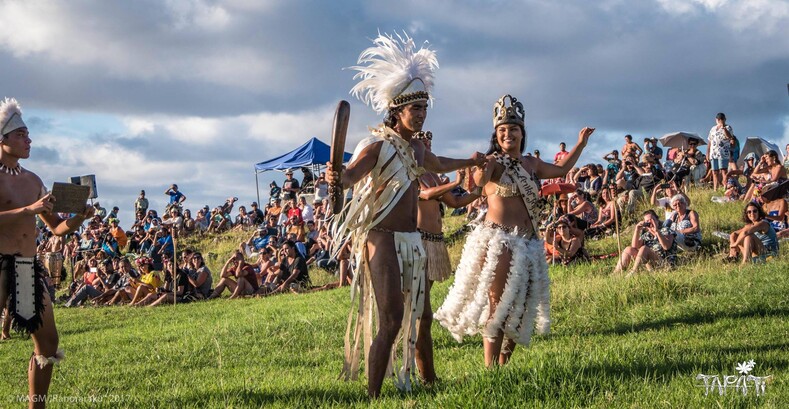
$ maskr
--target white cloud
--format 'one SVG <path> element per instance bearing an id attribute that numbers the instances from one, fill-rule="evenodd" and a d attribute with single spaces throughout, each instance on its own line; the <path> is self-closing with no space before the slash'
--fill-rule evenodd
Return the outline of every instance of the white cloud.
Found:
<path id="1" fill-rule="evenodd" d="M 233 18 L 224 8 L 199 1 L 167 1 L 167 13 L 160 15 L 149 14 L 140 21 L 123 22 L 118 18 L 112 19 L 77 5 L 54 1 L 32 1 L 28 2 L 0 2 L 0 26 L 5 27 L 0 33 L 0 49 L 7 48 L 17 57 L 22 58 L 32 55 L 43 55 L 56 64 L 62 63 L 82 67 L 104 67 L 110 76 L 122 79 L 169 81 L 191 80 L 236 87 L 254 87 L 262 90 L 278 88 L 278 83 L 267 80 L 273 73 L 271 60 L 277 55 L 262 44 L 256 45 L 217 41 L 210 35 L 226 31 Z"/>

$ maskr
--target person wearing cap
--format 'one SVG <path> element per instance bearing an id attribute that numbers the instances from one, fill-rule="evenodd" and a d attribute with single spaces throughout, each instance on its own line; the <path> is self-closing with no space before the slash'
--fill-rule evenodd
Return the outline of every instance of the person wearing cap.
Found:
<path id="1" fill-rule="evenodd" d="M 546 262 L 558 262 L 563 265 L 567 265 L 590 260 L 589 256 L 584 247 L 584 235 L 583 230 L 575 228 L 571 224 L 570 217 L 566 215 L 561 217 L 546 230 L 546 251 Z"/>
<path id="2" fill-rule="evenodd" d="M 276 181 L 272 181 L 270 184 L 270 201 L 272 204 L 274 200 L 279 199 L 280 199 L 281 195 L 281 188 L 277 185 Z"/>
<path id="3" fill-rule="evenodd" d="M 252 202 L 250 206 L 251 208 L 249 214 L 251 221 L 254 225 L 259 225 L 265 222 L 265 213 L 258 206 L 258 202 Z"/>
<path id="4" fill-rule="evenodd" d="M 119 221 L 116 217 L 109 220 L 110 226 L 109 232 L 115 239 L 120 249 L 124 249 L 128 242 L 128 238 L 124 230 L 119 225 Z"/>
<path id="5" fill-rule="evenodd" d="M 145 190 L 141 190 L 139 195 L 137 199 L 135 200 L 134 204 L 134 208 L 136 213 L 142 212 L 144 215 L 147 211 L 149 206 L 149 202 L 147 198 L 145 196 Z"/>
<path id="6" fill-rule="evenodd" d="M 619 154 L 617 150 L 613 150 L 613 151 L 603 156 L 603 158 L 607 163 L 603 179 L 603 184 L 607 185 L 611 183 L 615 180 L 616 176 L 621 168 L 622 164 L 621 160 L 619 158 Z"/>
<path id="7" fill-rule="evenodd" d="M 107 216 L 107 212 L 105 208 L 100 205 L 100 202 L 96 201 L 93 206 L 94 206 L 95 210 L 95 216 L 102 220 Z"/>
<path id="8" fill-rule="evenodd" d="M 117 219 L 118 217 L 119 208 L 115 205 L 110 212 L 104 217 L 103 218 L 103 223 L 108 224 L 109 224 L 109 220 L 113 219 Z"/>
<path id="9" fill-rule="evenodd" d="M 45 402 L 51 380 L 53 364 L 63 359 L 63 351 L 58 348 L 59 340 L 54 318 L 52 302 L 43 282 L 45 272 L 36 254 L 36 217 L 56 235 L 63 236 L 75 231 L 89 218 L 93 216 L 95 209 L 86 204 L 83 211 L 68 219 L 64 219 L 53 213 L 54 199 L 36 174 L 22 167 L 19 162 L 30 157 L 32 142 L 18 102 L 12 98 L 6 98 L 0 102 L 0 198 L 0 293 L 0 308 L 8 307 L 14 328 L 29 333 L 33 339 L 34 349 L 28 368 L 29 401 L 31 406 Z"/>
<path id="10" fill-rule="evenodd" d="M 658 146 L 657 142 L 657 138 L 653 137 L 649 138 L 644 138 L 644 148 L 645 152 L 651 154 L 656 160 L 660 160 L 663 155 L 663 149 Z"/>
<path id="11" fill-rule="evenodd" d="M 540 156 L 541 154 L 539 150 L 535 149 L 534 152 L 533 156 L 538 159 L 540 159 Z"/>
<path id="12" fill-rule="evenodd" d="M 285 173 L 287 179 L 283 182 L 282 191 L 282 195 L 285 200 L 296 199 L 297 196 L 300 190 L 300 186 L 298 180 L 293 177 L 293 171 L 289 168 Z"/>
<path id="13" fill-rule="evenodd" d="M 529 346 L 535 325 L 539 334 L 546 334 L 550 328 L 550 307 L 548 267 L 545 261 L 544 241 L 539 238 L 539 226 L 541 207 L 539 179 L 564 178 L 575 165 L 595 128 L 585 127 L 579 131 L 577 142 L 567 156 L 557 165 L 523 155 L 527 142 L 524 105 L 511 95 L 504 95 L 493 105 L 493 132 L 490 138 L 487 164 L 474 170 L 473 179 L 487 198 L 488 210 L 483 219 L 467 237 L 456 273 L 456 278 L 444 302 L 434 316 L 459 343 L 464 336 L 482 334 L 484 363 L 487 368 L 508 363 L 517 344 Z"/>
<path id="14" fill-rule="evenodd" d="M 731 154 L 731 143 L 733 132 L 731 126 L 726 124 L 726 117 L 724 113 L 718 113 L 716 116 L 716 125 L 710 129 L 708 137 L 708 156 L 710 160 L 712 173 L 713 189 L 716 190 L 720 187 L 723 187 L 726 180 L 726 175 Z"/>
<path id="15" fill-rule="evenodd" d="M 423 129 L 435 71 L 438 66 L 435 52 L 427 48 L 416 49 L 416 44 L 410 37 L 381 34 L 373 41 L 374 45 L 362 53 L 356 66 L 358 82 L 350 92 L 385 116 L 382 124 L 371 130 L 372 135 L 359 143 L 347 168 L 339 172 L 326 170 L 327 182 L 343 189 L 353 187 L 353 200 L 347 202 L 345 222 L 335 228 L 334 254 L 351 238 L 358 268 L 355 295 L 353 302 L 356 314 L 351 315 L 346 338 L 346 354 L 342 374 L 346 380 L 356 379 L 362 357 L 367 356 L 368 396 L 378 397 L 386 374 L 394 375 L 396 388 L 411 391 L 414 369 L 422 366 L 416 359 L 417 323 L 425 311 L 423 307 L 425 280 L 425 254 L 420 235 L 416 230 L 418 189 L 418 179 L 425 170 L 443 173 L 484 163 L 484 155 L 478 154 L 467 160 L 440 158 L 426 150 L 421 142 L 413 140 L 413 134 Z M 398 335 L 403 337 L 401 356 L 403 365 L 398 367 L 390 362 Z M 368 351 L 364 351 L 365 339 L 374 339 Z M 376 335 L 370 332 L 377 327 Z"/>

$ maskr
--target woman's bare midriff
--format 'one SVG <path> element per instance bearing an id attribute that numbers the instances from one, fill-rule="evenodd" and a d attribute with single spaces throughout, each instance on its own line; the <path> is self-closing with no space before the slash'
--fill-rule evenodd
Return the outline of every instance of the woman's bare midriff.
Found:
<path id="1" fill-rule="evenodd" d="M 503 197 L 495 195 L 488 195 L 487 199 L 488 205 L 488 210 L 485 217 L 485 220 L 505 226 L 516 228 L 520 231 L 527 232 L 532 232 L 529 214 L 521 197 Z M 494 187 L 491 191 L 496 191 Z"/>

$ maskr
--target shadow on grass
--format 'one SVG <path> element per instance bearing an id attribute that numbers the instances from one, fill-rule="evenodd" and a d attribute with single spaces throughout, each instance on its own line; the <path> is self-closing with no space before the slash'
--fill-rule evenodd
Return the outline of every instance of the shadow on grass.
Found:
<path id="1" fill-rule="evenodd" d="M 219 405 L 242 407 L 262 407 L 276 403 L 288 406 L 313 407 L 332 405 L 346 407 L 354 405 L 369 406 L 372 402 L 367 396 L 366 383 L 349 380 L 348 384 L 338 380 L 342 385 L 333 384 L 334 388 L 330 384 L 328 388 L 306 387 L 302 389 L 283 388 L 278 390 L 264 389 L 235 388 L 227 390 L 201 391 L 167 401 L 175 407 L 211 407 Z M 401 392 L 391 387 L 391 381 L 388 377 L 385 382 L 379 402 L 392 399 L 396 400 L 428 398 L 446 390 L 449 384 L 441 382 L 429 388 L 417 386 L 412 392 Z"/>
<path id="2" fill-rule="evenodd" d="M 744 311 L 720 312 L 709 313 L 702 311 L 696 311 L 690 314 L 631 324 L 627 324 L 621 323 L 610 329 L 599 331 L 586 332 L 584 335 L 596 334 L 605 335 L 620 335 L 648 330 L 658 330 L 667 328 L 681 324 L 687 325 L 706 324 L 715 322 L 722 319 L 735 319 L 765 317 L 782 317 L 789 316 L 789 308 L 773 308 L 766 306 L 758 306 Z"/>

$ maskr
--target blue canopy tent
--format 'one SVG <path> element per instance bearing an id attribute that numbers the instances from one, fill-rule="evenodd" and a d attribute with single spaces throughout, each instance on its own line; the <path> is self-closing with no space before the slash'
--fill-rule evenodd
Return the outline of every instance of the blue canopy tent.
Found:
<path id="1" fill-rule="evenodd" d="M 260 197 L 258 181 L 258 174 L 267 171 L 273 170 L 284 171 L 288 169 L 307 167 L 312 168 L 313 175 L 318 173 L 321 166 L 330 160 L 330 146 L 314 137 L 312 137 L 309 141 L 292 151 L 271 159 L 256 164 L 255 167 L 257 192 L 258 202 L 260 202 Z M 345 162 L 349 161 L 352 155 L 345 151 L 343 161 Z"/>

